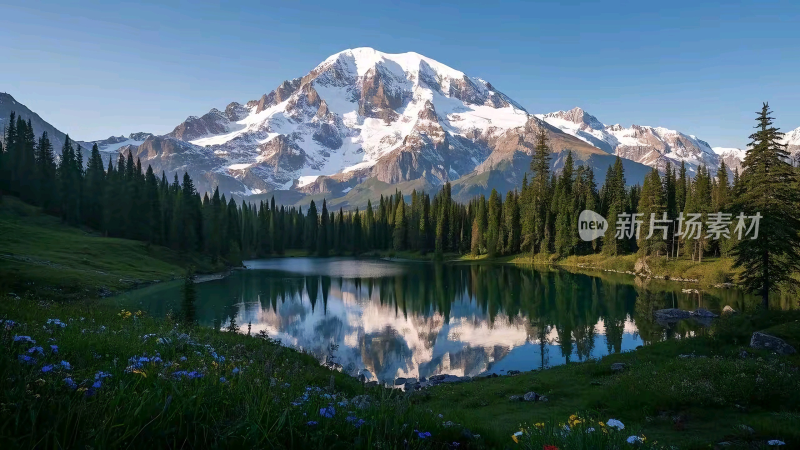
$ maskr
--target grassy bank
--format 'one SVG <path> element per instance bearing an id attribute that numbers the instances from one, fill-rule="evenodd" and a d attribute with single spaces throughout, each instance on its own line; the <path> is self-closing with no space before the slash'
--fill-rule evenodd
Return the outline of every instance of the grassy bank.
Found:
<path id="1" fill-rule="evenodd" d="M 568 422 L 569 415 L 577 413 L 602 420 L 612 416 L 634 429 L 638 429 L 651 440 L 687 448 L 709 448 L 709 444 L 731 442 L 731 448 L 752 448 L 771 439 L 781 439 L 793 448 L 800 446 L 800 380 L 797 369 L 800 358 L 779 356 L 746 348 L 753 330 L 761 329 L 784 338 L 796 347 L 800 344 L 800 315 L 797 311 L 787 312 L 774 311 L 751 316 L 738 316 L 721 320 L 707 336 L 655 344 L 632 352 L 611 355 L 596 362 L 575 363 L 536 372 L 529 372 L 511 377 L 481 379 L 472 383 L 438 387 L 420 396 L 420 403 L 462 422 L 483 424 L 482 430 L 498 441 L 519 430 L 521 424 Z M 545 395 L 550 401 L 533 403 L 508 400 L 510 395 L 521 395 L 529 391 Z M 617 373 L 610 368 L 613 363 L 625 363 L 625 369 Z"/>
<path id="2" fill-rule="evenodd" d="M 26 204 L 13 197 L 5 196 L 0 202 L 0 292 L 22 293 L 35 292 L 37 296 L 57 299 L 95 297 L 101 293 L 118 292 L 157 281 L 161 281 L 183 276 L 186 258 L 169 249 L 126 239 L 105 238 L 90 230 L 66 226 L 58 218 L 42 213 L 40 209 Z M 224 269 L 213 266 L 207 258 L 193 256 L 188 259 L 202 274 Z"/>

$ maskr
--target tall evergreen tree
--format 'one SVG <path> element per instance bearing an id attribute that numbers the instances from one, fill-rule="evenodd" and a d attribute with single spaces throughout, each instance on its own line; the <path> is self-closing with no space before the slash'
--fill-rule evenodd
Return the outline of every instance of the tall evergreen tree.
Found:
<path id="1" fill-rule="evenodd" d="M 329 217 L 325 199 L 323 199 L 323 203 L 320 218 L 320 226 L 318 231 L 317 244 L 317 254 L 322 257 L 328 256 L 328 229 L 329 225 L 328 223 Z"/>
<path id="2" fill-rule="evenodd" d="M 750 149 L 747 153 L 742 165 L 743 169 L 740 180 L 742 187 L 736 206 L 739 212 L 748 216 L 761 215 L 757 239 L 743 239 L 734 250 L 735 267 L 743 269 L 739 282 L 745 287 L 761 295 L 763 308 L 769 308 L 769 293 L 785 286 L 795 289 L 800 283 L 793 276 L 800 271 L 800 210 L 797 174 L 788 162 L 789 155 L 781 141 L 783 134 L 774 126 L 768 104 L 764 103 L 757 117 L 756 132 L 751 135 Z"/>

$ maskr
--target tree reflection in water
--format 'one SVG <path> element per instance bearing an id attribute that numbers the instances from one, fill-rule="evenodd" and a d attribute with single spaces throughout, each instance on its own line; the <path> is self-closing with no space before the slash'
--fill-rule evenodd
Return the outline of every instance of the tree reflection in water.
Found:
<path id="1" fill-rule="evenodd" d="M 253 334 L 263 330 L 288 345 L 300 348 L 325 361 L 332 343 L 339 345 L 335 355 L 338 363 L 355 373 L 367 370 L 366 374 L 387 382 L 399 376 L 426 377 L 440 373 L 474 376 L 483 373 L 541 368 L 573 361 L 582 361 L 656 342 L 705 332 L 705 327 L 690 319 L 665 328 L 654 321 L 653 312 L 666 306 L 692 310 L 700 306 L 718 311 L 728 304 L 741 311 L 758 300 L 735 290 L 705 289 L 700 295 L 682 293 L 680 284 L 655 280 L 643 281 L 627 275 L 602 273 L 592 276 L 545 268 L 530 269 L 509 265 L 467 264 L 391 263 L 377 260 L 292 258 L 254 262 L 257 269 L 238 271 L 226 278 L 198 285 L 197 313 L 200 324 L 224 329 L 233 316 L 239 324 L 252 323 Z M 124 295 L 122 303 L 135 303 L 157 317 L 178 306 L 180 286 L 155 286 Z"/>

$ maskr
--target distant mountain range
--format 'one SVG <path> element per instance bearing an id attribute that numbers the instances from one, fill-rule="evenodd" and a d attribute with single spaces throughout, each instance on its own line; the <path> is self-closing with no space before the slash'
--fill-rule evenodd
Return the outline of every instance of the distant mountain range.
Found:
<path id="1" fill-rule="evenodd" d="M 561 169 L 567 151 L 572 151 L 577 162 L 592 166 L 599 184 L 617 155 L 623 158 L 628 184 L 640 183 L 652 166 L 662 170 L 667 162 L 679 165 L 683 160 L 692 172 L 702 163 L 715 172 L 722 159 L 732 169 L 738 167 L 746 151 L 713 147 L 697 137 L 661 127 L 606 125 L 580 108 L 546 114 L 531 114 L 488 82 L 463 73 L 417 53 L 387 54 L 368 48 L 357 48 L 332 55 L 303 77 L 285 81 L 274 90 L 246 103 L 232 102 L 222 110 L 213 109 L 201 116 L 190 116 L 165 136 L 137 133 L 95 141 L 107 157 L 129 151 L 158 172 L 189 172 L 200 191 L 220 190 L 236 197 L 262 198 L 274 195 L 284 204 L 303 204 L 325 196 L 334 207 L 363 206 L 368 199 L 400 189 L 407 194 L 414 188 L 432 191 L 450 180 L 455 198 L 462 201 L 495 188 L 502 192 L 519 187 L 530 162 L 537 131 L 544 129 L 551 141 L 553 169 Z M 37 135 L 46 130 L 59 147 L 65 135 L 7 94 L 0 94 L 0 128 L 12 110 L 31 120 Z M 800 127 L 785 135 L 791 151 L 800 153 Z M 95 142 L 80 142 L 86 148 Z"/>

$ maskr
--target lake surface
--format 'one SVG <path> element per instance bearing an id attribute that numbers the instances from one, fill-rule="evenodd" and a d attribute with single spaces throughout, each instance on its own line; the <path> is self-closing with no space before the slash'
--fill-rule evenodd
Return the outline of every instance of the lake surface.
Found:
<path id="1" fill-rule="evenodd" d="M 368 378 L 390 383 L 397 377 L 427 377 L 441 373 L 465 376 L 542 368 L 628 350 L 660 340 L 684 337 L 707 332 L 701 324 L 688 319 L 665 329 L 654 321 L 653 310 L 670 307 L 693 310 L 700 306 L 718 312 L 727 304 L 738 310 L 759 300 L 734 289 L 710 289 L 694 295 L 680 292 L 686 285 L 655 280 L 647 282 L 622 274 L 602 273 L 592 276 L 559 270 L 523 268 L 511 265 L 465 264 L 441 264 L 346 258 L 289 258 L 246 261 L 247 270 L 236 271 L 227 278 L 198 284 L 197 314 L 200 325 L 225 328 L 233 316 L 243 332 L 266 332 L 283 343 L 315 355 L 322 362 L 331 358 L 350 374 L 364 373 Z M 157 317 L 180 308 L 182 283 L 167 283 L 131 292 L 120 297 L 123 308 L 144 310 Z"/>

